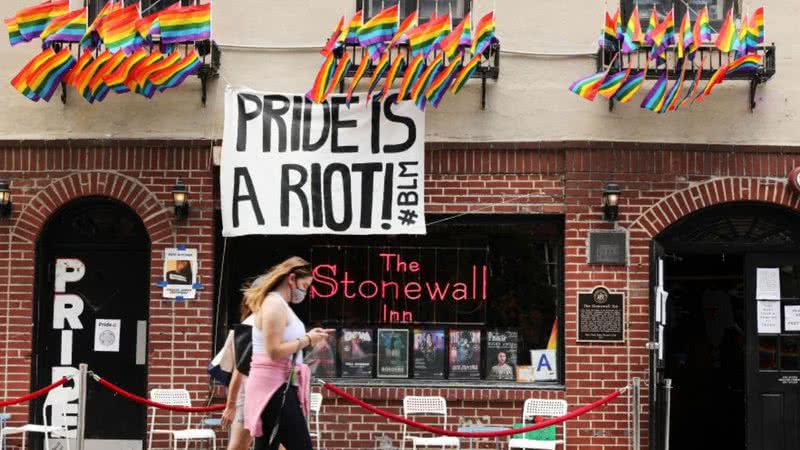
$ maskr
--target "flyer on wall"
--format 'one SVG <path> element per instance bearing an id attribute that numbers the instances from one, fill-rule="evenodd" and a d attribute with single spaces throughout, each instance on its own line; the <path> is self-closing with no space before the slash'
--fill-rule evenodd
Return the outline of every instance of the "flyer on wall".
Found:
<path id="1" fill-rule="evenodd" d="M 320 342 L 312 347 L 306 353 L 303 362 L 309 366 L 312 376 L 317 378 L 330 377 L 337 377 L 336 362 L 336 334 L 330 334 L 327 339 Z"/>
<path id="2" fill-rule="evenodd" d="M 409 331 L 405 329 L 378 329 L 378 352 L 377 361 L 378 377 L 391 378 L 408 378 L 409 374 L 409 358 L 408 343 Z"/>
<path id="3" fill-rule="evenodd" d="M 481 331 L 478 329 L 465 330 L 450 330 L 449 335 L 450 340 L 449 353 L 450 369 L 449 374 L 449 378 L 454 379 L 480 379 L 481 343 Z"/>
<path id="4" fill-rule="evenodd" d="M 196 295 L 195 286 L 197 282 L 197 249 L 181 248 L 166 248 L 164 255 L 163 278 L 163 298 L 184 299 L 194 299 Z"/>
<path id="5" fill-rule="evenodd" d="M 343 329 L 340 344 L 340 354 L 342 366 L 342 377 L 351 377 L 368 378 L 372 377 L 373 367 L 374 345 L 374 333 L 372 329 L 362 328 L 357 329 Z"/>
<path id="6" fill-rule="evenodd" d="M 435 379 L 444 379 L 445 350 L 445 333 L 444 329 L 414 329 L 414 378 Z"/>
<path id="7" fill-rule="evenodd" d="M 517 365 L 518 343 L 518 332 L 514 330 L 494 330 L 487 332 L 487 348 L 486 357 L 487 379 L 494 380 L 499 380 L 512 381 L 516 379 L 515 368 Z"/>

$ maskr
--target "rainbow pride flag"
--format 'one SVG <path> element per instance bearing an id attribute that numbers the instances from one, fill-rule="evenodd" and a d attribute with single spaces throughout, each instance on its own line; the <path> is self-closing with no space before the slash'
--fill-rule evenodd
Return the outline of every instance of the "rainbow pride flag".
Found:
<path id="1" fill-rule="evenodd" d="M 546 349 L 549 350 L 558 350 L 558 321 L 557 317 L 554 321 L 548 341 Z"/>
<path id="2" fill-rule="evenodd" d="M 348 24 L 346 31 L 342 35 L 343 43 L 349 45 L 356 45 L 359 43 L 358 38 L 358 32 L 363 24 L 363 11 L 359 9 L 351 19 Z"/>
<path id="3" fill-rule="evenodd" d="M 445 14 L 415 28 L 409 31 L 408 34 L 412 57 L 421 54 L 426 58 L 436 46 L 447 34 L 451 26 L 449 14 Z"/>
<path id="4" fill-rule="evenodd" d="M 130 6 L 111 11 L 104 19 L 99 28 L 98 33 L 108 51 L 114 53 L 121 51 L 131 55 L 136 49 L 139 42 L 136 27 L 136 23 L 139 19 L 138 3 Z"/>
<path id="5" fill-rule="evenodd" d="M 357 87 L 371 63 L 371 59 L 367 57 L 363 57 L 351 81 L 351 84 L 347 94 L 346 102 L 349 107 L 353 93 Z"/>
<path id="6" fill-rule="evenodd" d="M 151 68 L 164 59 L 165 55 L 159 51 L 155 51 L 143 59 L 133 67 L 125 81 L 125 83 L 130 92 L 140 92 L 144 85 L 148 74 L 152 72 Z"/>
<path id="7" fill-rule="evenodd" d="M 322 56 L 326 57 L 333 52 L 333 51 L 341 46 L 340 37 L 344 30 L 344 22 L 345 18 L 342 16 L 326 44 L 320 52 Z"/>
<path id="8" fill-rule="evenodd" d="M 140 39 L 151 41 L 153 36 L 161 34 L 159 17 L 167 12 L 174 11 L 181 8 L 181 3 L 178 2 L 162 10 L 141 18 L 136 21 L 135 26 Z"/>
<path id="9" fill-rule="evenodd" d="M 617 49 L 617 22 L 619 19 L 620 10 L 619 12 L 619 8 L 613 18 L 606 10 L 605 15 L 605 22 L 598 41 L 598 46 L 613 49 Z"/>
<path id="10" fill-rule="evenodd" d="M 65 76 L 63 80 L 66 84 L 74 86 L 78 75 L 93 61 L 94 57 L 92 52 L 83 52 L 79 58 L 76 64 Z"/>
<path id="11" fill-rule="evenodd" d="M 169 67 L 155 73 L 150 77 L 153 84 L 158 87 L 158 90 L 162 92 L 168 89 L 178 86 L 184 82 L 187 77 L 196 73 L 202 65 L 202 60 L 193 48 L 189 53 L 184 56 L 179 62 Z"/>
<path id="12" fill-rule="evenodd" d="M 148 56 L 146 50 L 142 48 L 138 50 L 133 54 L 129 56 L 119 65 L 115 71 L 104 78 L 104 83 L 118 94 L 130 92 L 130 89 L 126 83 L 130 74 L 136 65 Z"/>
<path id="13" fill-rule="evenodd" d="M 28 80 L 36 72 L 39 67 L 56 54 L 52 48 L 47 48 L 32 58 L 23 68 L 11 81 L 11 85 L 21 94 L 33 101 L 38 101 L 40 97 L 36 92 L 34 92 L 28 84 Z"/>
<path id="14" fill-rule="evenodd" d="M 443 51 L 449 62 L 456 58 L 460 46 L 460 42 L 465 22 L 463 21 L 436 45 Z"/>
<path id="15" fill-rule="evenodd" d="M 705 55 L 702 56 L 699 66 L 696 67 L 696 72 L 695 77 L 686 94 L 681 101 L 679 106 L 683 107 L 691 104 L 692 100 L 695 98 L 697 89 L 698 89 L 702 75 L 702 69 L 704 65 L 705 59 Z"/>
<path id="16" fill-rule="evenodd" d="M 752 15 L 749 29 L 753 37 L 756 44 L 760 44 L 764 42 L 764 8 L 763 6 L 756 9 Z"/>
<path id="17" fill-rule="evenodd" d="M 662 109 L 665 102 L 667 81 L 667 71 L 665 71 L 650 90 L 641 104 L 642 108 L 657 112 Z"/>
<path id="18" fill-rule="evenodd" d="M 461 60 L 453 59 L 443 70 L 439 71 L 434 79 L 430 83 L 425 92 L 425 96 L 428 102 L 437 108 L 447 91 L 453 81 L 456 71 L 461 63 Z"/>
<path id="19" fill-rule="evenodd" d="M 332 79 L 336 69 L 336 59 L 331 51 L 325 59 L 316 76 L 314 83 L 311 88 L 306 94 L 305 97 L 311 101 L 317 103 L 322 103 L 325 99 Z"/>
<path id="20" fill-rule="evenodd" d="M 393 85 L 399 73 L 405 65 L 405 59 L 402 53 L 397 55 L 397 56 L 388 71 L 386 77 L 383 90 L 379 98 L 386 99 L 388 95 L 389 91 Z"/>
<path id="21" fill-rule="evenodd" d="M 110 91 L 110 87 L 106 84 L 105 79 L 124 62 L 127 56 L 122 52 L 117 52 L 99 69 L 91 79 L 87 87 L 91 98 L 95 101 L 102 102 Z"/>
<path id="22" fill-rule="evenodd" d="M 48 1 L 22 9 L 16 12 L 14 17 L 20 33 L 23 38 L 28 41 L 38 37 L 47 26 L 51 19 L 59 17 L 69 12 L 69 0 L 59 0 L 55 1 Z"/>
<path id="23" fill-rule="evenodd" d="M 161 42 L 167 44 L 198 41 L 209 39 L 211 32 L 211 7 L 210 3 L 199 5 L 194 5 L 163 11 L 158 17 L 161 36 Z"/>
<path id="24" fill-rule="evenodd" d="M 161 60 L 141 70 L 136 73 L 136 81 L 139 87 L 139 89 L 135 92 L 149 99 L 152 98 L 157 89 L 157 87 L 151 80 L 152 75 L 158 72 L 172 67 L 177 64 L 181 57 L 181 55 L 177 52 L 172 52 Z"/>
<path id="25" fill-rule="evenodd" d="M 686 49 L 690 48 L 693 41 L 693 37 L 691 23 L 688 10 L 684 15 L 681 24 L 676 46 L 677 50 L 678 59 L 683 58 L 686 53 Z"/>
<path id="26" fill-rule="evenodd" d="M 740 72 L 754 72 L 759 69 L 761 61 L 761 55 L 753 54 L 748 54 L 737 59 L 729 64 L 725 76 Z"/>
<path id="27" fill-rule="evenodd" d="M 68 48 L 64 48 L 59 52 L 42 63 L 30 77 L 26 81 L 29 88 L 40 98 L 48 102 L 63 78 L 68 71 L 75 65 L 75 61 Z"/>
<path id="28" fill-rule="evenodd" d="M 371 99 L 373 91 L 377 88 L 377 86 L 381 79 L 386 73 L 390 66 L 389 59 L 389 53 L 387 52 L 383 54 L 373 70 L 373 73 L 369 85 L 367 93 L 367 98 L 368 102 Z"/>
<path id="29" fill-rule="evenodd" d="M 83 37 L 80 41 L 81 48 L 85 49 L 88 48 L 94 48 L 99 44 L 100 40 L 99 31 L 104 20 L 114 9 L 119 9 L 114 1 L 110 0 L 103 6 L 87 29 Z"/>
<path id="30" fill-rule="evenodd" d="M 632 52 L 639 48 L 643 39 L 638 9 L 638 5 L 636 5 L 630 16 L 624 33 L 622 39 L 622 51 L 627 54 Z"/>
<path id="31" fill-rule="evenodd" d="M 709 42 L 712 36 L 707 5 L 698 14 L 693 29 L 692 54 L 705 42 Z"/>
<path id="32" fill-rule="evenodd" d="M 666 96 L 664 104 L 659 113 L 663 113 L 676 110 L 678 108 L 680 95 L 685 78 L 686 68 L 688 64 L 686 59 L 682 59 L 680 64 L 682 65 L 680 77 L 674 84 Z"/>
<path id="33" fill-rule="evenodd" d="M 395 46 L 399 44 L 406 43 L 408 39 L 407 33 L 414 28 L 418 26 L 418 12 L 414 11 L 407 17 L 403 21 L 400 25 L 397 31 L 392 39 L 389 44 L 390 48 Z"/>
<path id="34" fill-rule="evenodd" d="M 469 11 L 462 20 L 461 25 L 463 24 L 461 35 L 461 37 L 459 41 L 459 45 L 463 47 L 471 47 L 472 43 L 471 13 Z"/>
<path id="35" fill-rule="evenodd" d="M 608 99 L 612 98 L 621 87 L 627 79 L 631 72 L 632 68 L 629 67 L 625 70 L 621 70 L 612 74 L 610 74 L 605 78 L 598 91 L 598 94 Z"/>
<path id="36" fill-rule="evenodd" d="M 617 91 L 614 95 L 614 100 L 623 103 L 628 103 L 640 89 L 646 77 L 647 71 L 647 64 L 644 70 L 639 71 L 633 75 L 629 75 L 627 79 Z"/>
<path id="37" fill-rule="evenodd" d="M 652 32 L 651 37 L 653 43 L 653 47 L 650 54 L 650 59 L 655 59 L 663 55 L 667 48 L 675 41 L 674 22 L 674 17 L 673 10 L 671 10 L 666 17 Z"/>
<path id="38" fill-rule="evenodd" d="M 473 73 L 477 70 L 481 59 L 481 55 L 476 55 L 465 65 L 462 68 L 457 75 L 452 85 L 451 91 L 453 95 L 457 94 L 464 86 L 471 77 Z"/>
<path id="39" fill-rule="evenodd" d="M 25 42 L 29 42 L 22 35 L 16 22 L 16 18 L 5 18 L 4 20 L 7 30 L 9 37 L 10 45 L 13 46 Z"/>
<path id="40" fill-rule="evenodd" d="M 424 110 L 426 98 L 424 94 L 431 82 L 442 67 L 444 59 L 442 54 L 439 54 L 427 68 L 422 73 L 416 81 L 411 90 L 411 99 L 420 109 Z"/>
<path id="41" fill-rule="evenodd" d="M 483 16 L 478 23 L 473 39 L 471 50 L 471 55 L 476 55 L 483 52 L 490 44 L 496 40 L 495 35 L 496 25 L 494 19 L 494 11 L 492 11 Z"/>
<path id="42" fill-rule="evenodd" d="M 644 37 L 644 43 L 647 45 L 653 45 L 653 33 L 658 26 L 658 14 L 655 5 L 654 5 L 649 18 L 648 25 L 645 32 Z"/>
<path id="43" fill-rule="evenodd" d="M 715 44 L 717 48 L 723 52 L 729 52 L 735 49 L 734 47 L 737 36 L 735 26 L 733 19 L 733 8 L 731 8 L 726 16 L 721 27 Z"/>
<path id="44" fill-rule="evenodd" d="M 399 6 L 396 4 L 392 6 L 384 9 L 365 23 L 357 32 L 359 44 L 364 47 L 369 47 L 391 41 L 398 29 L 399 15 Z"/>
<path id="45" fill-rule="evenodd" d="M 703 101 L 712 91 L 715 86 L 722 83 L 727 73 L 728 65 L 724 65 L 717 69 L 707 83 L 703 91 L 694 99 L 693 103 L 698 103 Z"/>
<path id="46" fill-rule="evenodd" d="M 40 36 L 45 43 L 56 41 L 69 42 L 80 42 L 86 31 L 87 25 L 87 7 L 82 9 L 73 11 L 64 15 L 50 20 L 47 26 L 42 32 Z"/>
<path id="47" fill-rule="evenodd" d="M 107 62 L 113 58 L 113 54 L 107 50 L 99 55 L 90 62 L 83 71 L 78 74 L 73 81 L 73 85 L 78 91 L 88 102 L 93 103 L 94 101 L 94 97 L 89 86 L 91 81 Z"/>
<path id="48" fill-rule="evenodd" d="M 413 57 L 406 68 L 404 77 L 401 84 L 396 102 L 397 103 L 408 98 L 411 88 L 414 83 L 424 70 L 424 63 L 425 59 L 422 54 L 418 54 L 417 56 Z"/>
<path id="49" fill-rule="evenodd" d="M 619 55 L 617 52 L 610 62 L 606 71 L 602 71 L 579 79 L 572 83 L 569 88 L 569 90 L 587 100 L 593 101 L 600 89 L 603 83 L 607 77 L 616 60 Z"/>
<path id="50" fill-rule="evenodd" d="M 348 71 L 352 65 L 351 56 L 349 52 L 344 52 L 343 56 L 339 60 L 337 64 L 336 70 L 325 94 L 326 99 L 340 83 L 344 76 Z"/>

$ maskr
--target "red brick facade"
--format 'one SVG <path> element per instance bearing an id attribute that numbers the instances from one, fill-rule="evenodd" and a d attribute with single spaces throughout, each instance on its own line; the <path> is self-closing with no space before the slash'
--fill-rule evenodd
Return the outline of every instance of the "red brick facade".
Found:
<path id="1" fill-rule="evenodd" d="M 779 147 L 755 148 L 720 146 L 661 146 L 648 144 L 566 143 L 550 144 L 429 144 L 427 151 L 427 211 L 433 213 L 458 213 L 559 214 L 565 216 L 565 295 L 566 387 L 554 390 L 516 389 L 347 387 L 348 391 L 371 403 L 397 412 L 404 394 L 442 395 L 448 399 L 453 422 L 479 419 L 497 424 L 518 423 L 523 400 L 531 396 L 566 399 L 572 409 L 593 401 L 626 384 L 635 375 L 647 381 L 649 356 L 644 344 L 649 340 L 649 252 L 651 239 L 684 215 L 714 204 L 740 200 L 769 202 L 800 210 L 800 196 L 789 188 L 785 178 L 792 168 L 800 166 L 800 149 Z M 9 240 L 0 250 L 8 275 L 0 278 L 0 311 L 8 311 L 8 333 L 0 333 L 0 359 L 8 375 L 6 398 L 19 396 L 38 386 L 30 386 L 31 349 L 30 344 L 36 238 L 50 214 L 70 199 L 85 195 L 104 195 L 124 201 L 142 217 L 152 240 L 151 280 L 158 280 L 163 249 L 179 243 L 195 242 L 200 250 L 200 274 L 207 287 L 194 302 L 178 304 L 161 300 L 157 288 L 151 290 L 149 360 L 149 386 L 184 385 L 193 392 L 196 400 L 205 400 L 208 386 L 205 367 L 211 355 L 214 237 L 213 207 L 219 196 L 214 190 L 210 143 L 168 142 L 164 143 L 116 142 L 102 145 L 50 142 L 44 144 L 0 145 L 0 177 L 12 179 L 13 217 L 0 220 L 0 233 Z M 383 442 L 399 447 L 400 427 L 325 394 L 322 413 L 323 449 L 378 448 Z M 576 345 L 576 296 L 599 285 L 626 294 L 627 339 L 624 344 Z M 589 229 L 610 229 L 613 225 L 603 221 L 600 205 L 603 186 L 613 180 L 623 188 L 618 226 L 627 230 L 630 237 L 629 266 L 587 266 L 586 243 Z M 569 424 L 569 448 L 629 449 L 627 400 L 620 399 Z M 179 176 L 191 191 L 192 215 L 186 223 L 173 220 L 170 189 Z M 17 424 L 27 417 L 25 405 L 8 409 Z M 643 415 L 643 442 L 646 446 L 647 415 Z"/>

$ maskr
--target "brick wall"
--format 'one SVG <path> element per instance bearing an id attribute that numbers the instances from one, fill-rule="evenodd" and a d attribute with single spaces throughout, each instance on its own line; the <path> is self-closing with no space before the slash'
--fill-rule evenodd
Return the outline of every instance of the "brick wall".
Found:
<path id="1" fill-rule="evenodd" d="M 787 187 L 786 174 L 800 163 L 798 148 L 762 148 L 715 146 L 660 146 L 637 144 L 566 142 L 549 144 L 508 143 L 490 144 L 429 144 L 426 157 L 426 196 L 428 212 L 449 214 L 467 212 L 539 214 L 561 214 L 565 216 L 566 386 L 562 390 L 351 387 L 346 390 L 369 402 L 398 413 L 403 395 L 442 395 L 448 398 L 454 423 L 482 421 L 503 424 L 518 422 L 523 400 L 531 396 L 566 399 L 571 409 L 591 402 L 626 384 L 633 375 L 648 380 L 648 355 L 644 347 L 648 339 L 649 246 L 653 237 L 684 215 L 710 205 L 737 200 L 757 200 L 800 209 L 800 197 Z M 10 346 L 0 342 L 0 360 L 8 368 L 8 397 L 29 391 L 30 355 L 29 341 L 33 275 L 33 241 L 50 212 L 69 198 L 95 191 L 120 198 L 142 215 L 153 240 L 153 280 L 157 280 L 163 247 L 190 241 L 199 243 L 204 282 L 211 285 L 213 231 L 212 206 L 214 201 L 208 144 L 149 144 L 120 142 L 98 148 L 65 148 L 52 143 L 32 150 L 20 147 L 0 149 L 0 177 L 12 177 L 15 212 L 11 220 L 0 218 L 0 233 L 11 238 L 11 246 L 0 250 L 0 258 L 13 262 L 9 277 L 0 277 L 1 310 L 10 307 Z M 205 365 L 210 357 L 212 288 L 201 292 L 198 302 L 174 305 L 160 300 L 158 290 L 151 290 L 150 386 L 186 383 L 198 400 L 206 396 Z M 401 428 L 326 394 L 321 418 L 324 449 L 377 448 L 384 444 L 398 447 Z M 601 284 L 626 295 L 627 332 L 625 344 L 576 344 L 576 296 Z M 630 263 L 627 267 L 586 266 L 586 241 L 589 231 L 614 227 L 603 220 L 600 205 L 603 186 L 613 180 L 623 187 L 618 225 L 630 234 Z M 569 423 L 569 447 L 583 449 L 628 449 L 628 409 L 624 398 Z M 182 177 L 192 193 L 192 218 L 183 224 L 172 220 L 169 191 L 177 175 Z M 25 416 L 25 407 L 11 409 L 17 421 Z M 643 444 L 647 444 L 647 414 L 643 415 Z M 171 345 L 174 326 L 176 345 Z M 481 445 L 493 448 L 493 441 Z"/>

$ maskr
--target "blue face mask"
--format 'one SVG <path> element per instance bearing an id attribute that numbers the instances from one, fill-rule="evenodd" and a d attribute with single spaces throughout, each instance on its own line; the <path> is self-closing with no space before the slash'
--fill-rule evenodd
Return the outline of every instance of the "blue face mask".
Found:
<path id="1" fill-rule="evenodd" d="M 306 289 L 296 288 L 292 288 L 291 291 L 291 303 L 296 304 L 300 303 L 305 299 L 307 294 L 307 290 Z"/>

